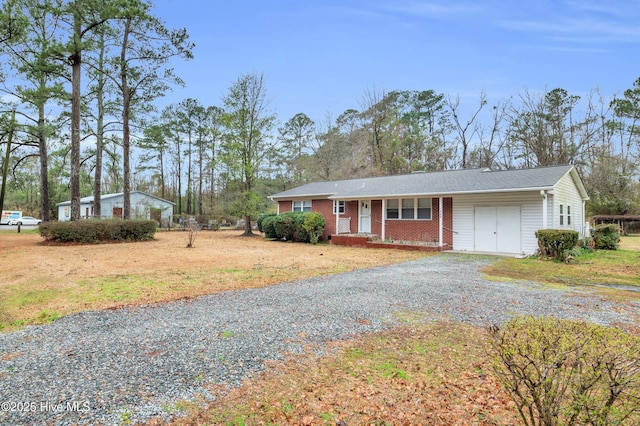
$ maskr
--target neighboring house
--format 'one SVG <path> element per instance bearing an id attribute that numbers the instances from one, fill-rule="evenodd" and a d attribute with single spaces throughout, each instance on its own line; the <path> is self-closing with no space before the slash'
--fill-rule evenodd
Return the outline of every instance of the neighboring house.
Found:
<path id="1" fill-rule="evenodd" d="M 588 196 L 576 169 L 570 165 L 528 169 L 494 171 L 487 169 L 471 169 L 311 183 L 275 194 L 269 198 L 278 202 L 278 212 L 295 211 L 315 211 L 323 214 L 327 223 L 323 237 L 328 239 L 337 234 L 372 234 L 383 240 L 426 242 L 448 249 L 500 253 L 534 253 L 537 249 L 536 231 L 540 229 L 569 229 L 579 231 L 581 238 L 589 230 L 585 220 L 585 202 Z"/>
<path id="2" fill-rule="evenodd" d="M 172 223 L 173 207 L 175 203 L 163 199 L 140 191 L 131 191 L 130 196 L 131 218 L 154 219 L 162 226 L 167 226 Z M 123 218 L 124 193 L 115 193 L 113 194 L 105 194 L 100 197 L 101 201 L 101 218 Z M 80 198 L 81 205 L 80 208 L 82 218 L 94 218 L 94 196 Z M 70 220 L 71 201 L 66 201 L 58 204 L 58 221 L 66 221 Z"/>

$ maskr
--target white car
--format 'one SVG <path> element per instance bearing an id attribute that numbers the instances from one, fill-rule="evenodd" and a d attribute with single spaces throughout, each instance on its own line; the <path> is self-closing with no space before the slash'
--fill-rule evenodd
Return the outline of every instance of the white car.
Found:
<path id="1" fill-rule="evenodd" d="M 29 216 L 23 216 L 23 217 L 16 219 L 11 220 L 9 223 L 11 225 L 31 225 L 36 226 L 40 224 L 42 220 Z"/>

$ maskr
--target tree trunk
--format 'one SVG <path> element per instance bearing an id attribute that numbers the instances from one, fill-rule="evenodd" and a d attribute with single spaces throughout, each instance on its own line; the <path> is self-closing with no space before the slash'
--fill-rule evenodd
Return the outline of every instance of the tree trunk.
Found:
<path id="1" fill-rule="evenodd" d="M 70 177 L 71 205 L 70 220 L 75 221 L 79 220 L 81 215 L 80 208 L 80 128 L 80 90 L 81 68 L 81 53 L 78 46 L 77 50 L 71 55 L 70 60 L 72 67 L 72 98 L 71 107 L 72 111 L 71 122 L 71 142 Z M 80 30 L 79 23 L 76 26 L 76 35 Z"/>
<path id="2" fill-rule="evenodd" d="M 98 76 L 96 97 L 97 99 L 97 108 L 96 141 L 96 160 L 94 174 L 94 195 L 93 216 L 99 218 L 102 216 L 101 207 L 101 198 L 103 157 L 104 137 L 104 90 L 105 78 L 103 73 L 99 71 Z M 104 71 L 104 60 L 105 48 L 104 31 L 101 31 L 100 38 L 100 44 L 99 65 L 100 71 Z"/>
<path id="3" fill-rule="evenodd" d="M 251 217 L 246 215 L 244 217 L 245 223 L 243 236 L 251 236 L 255 235 L 252 231 L 251 221 Z"/>
<path id="4" fill-rule="evenodd" d="M 130 174 L 130 131 L 129 124 L 130 112 L 131 92 L 128 86 L 127 75 L 128 70 L 127 68 L 126 57 L 131 20 L 128 19 L 125 24 L 120 61 L 121 59 L 121 87 L 123 98 L 123 108 L 122 112 L 123 128 L 123 191 L 124 195 L 123 208 L 123 219 L 127 220 L 131 218 L 130 191 L 131 191 Z"/>
<path id="5" fill-rule="evenodd" d="M 38 117 L 38 144 L 39 148 L 40 170 L 41 205 L 41 219 L 44 223 L 50 221 L 50 207 L 48 181 L 48 159 L 46 134 L 44 130 L 45 116 L 44 104 L 42 102 L 39 106 Z"/>
<path id="6" fill-rule="evenodd" d="M 15 121 L 15 109 L 12 112 L 12 118 L 10 123 L 10 127 L 8 135 L 6 152 L 3 164 L 2 182 L 2 186 L 0 189 L 0 212 L 4 206 L 4 202 L 6 191 L 6 186 L 9 168 L 9 163 L 11 150 L 11 146 L 13 137 Z"/>

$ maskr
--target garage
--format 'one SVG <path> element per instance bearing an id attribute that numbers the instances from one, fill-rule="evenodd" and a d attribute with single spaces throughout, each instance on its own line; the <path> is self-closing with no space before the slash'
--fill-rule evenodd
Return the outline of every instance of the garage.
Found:
<path id="1" fill-rule="evenodd" d="M 521 206 L 516 205 L 514 206 L 476 206 L 474 210 L 474 230 L 475 251 L 484 252 L 511 253 L 518 253 L 522 252 L 521 241 L 522 236 L 521 225 Z"/>

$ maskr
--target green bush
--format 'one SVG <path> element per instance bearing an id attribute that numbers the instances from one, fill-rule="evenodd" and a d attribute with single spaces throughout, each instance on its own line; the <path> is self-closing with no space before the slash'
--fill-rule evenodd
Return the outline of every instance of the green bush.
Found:
<path id="1" fill-rule="evenodd" d="M 312 212 L 287 212 L 273 216 L 266 215 L 260 223 L 266 238 L 276 238 L 281 240 L 290 241 L 309 242 L 317 244 L 324 230 L 325 222 L 324 218 L 320 213 Z"/>
<path id="2" fill-rule="evenodd" d="M 264 220 L 269 217 L 273 217 L 277 215 L 275 213 L 271 213 L 269 214 L 263 214 L 258 217 L 257 222 L 257 227 L 259 231 L 260 232 L 264 232 L 263 223 Z"/>
<path id="3" fill-rule="evenodd" d="M 46 222 L 41 224 L 39 228 L 39 233 L 45 240 L 63 243 L 71 242 L 82 243 L 92 243 L 112 241 L 143 241 L 153 239 L 157 225 L 156 221 L 150 220 L 129 220 L 113 219 L 111 220 L 87 220 L 68 222 Z"/>
<path id="4" fill-rule="evenodd" d="M 311 241 L 309 233 L 304 227 L 304 225 L 306 218 L 312 212 L 298 212 L 294 214 L 295 231 L 295 235 L 294 237 L 296 241 L 307 243 Z"/>
<path id="5" fill-rule="evenodd" d="M 317 244 L 324 231 L 325 224 L 325 220 L 323 216 L 319 213 L 314 212 L 310 212 L 305 215 L 303 226 L 304 229 L 309 236 L 309 241 L 313 244 Z"/>
<path id="6" fill-rule="evenodd" d="M 295 212 L 288 212 L 278 215 L 275 219 L 274 226 L 277 238 L 286 241 L 293 241 L 295 233 Z"/>
<path id="7" fill-rule="evenodd" d="M 617 250 L 619 247 L 620 236 L 617 225 L 613 224 L 608 224 L 596 227 L 592 232 L 592 236 L 595 244 L 595 249 L 613 250 Z"/>
<path id="8" fill-rule="evenodd" d="M 539 253 L 543 256 L 551 256 L 558 260 L 565 261 L 569 253 L 576 245 L 579 238 L 579 234 L 577 231 L 569 230 L 561 230 L 546 229 L 542 230 L 538 230 L 535 234 L 538 241 Z"/>
<path id="9" fill-rule="evenodd" d="M 274 239 L 272 238 L 277 238 L 277 235 L 275 229 L 275 223 L 276 217 L 275 215 L 273 216 L 268 216 L 264 218 L 261 222 L 262 227 L 265 238 Z"/>
<path id="10" fill-rule="evenodd" d="M 518 317 L 504 324 L 502 328 L 491 327 L 489 331 L 491 345 L 492 369 L 514 402 L 525 425 L 535 426 L 578 425 L 608 425 L 637 424 L 640 419 L 640 338 L 618 329 L 579 321 L 539 317 Z"/>

